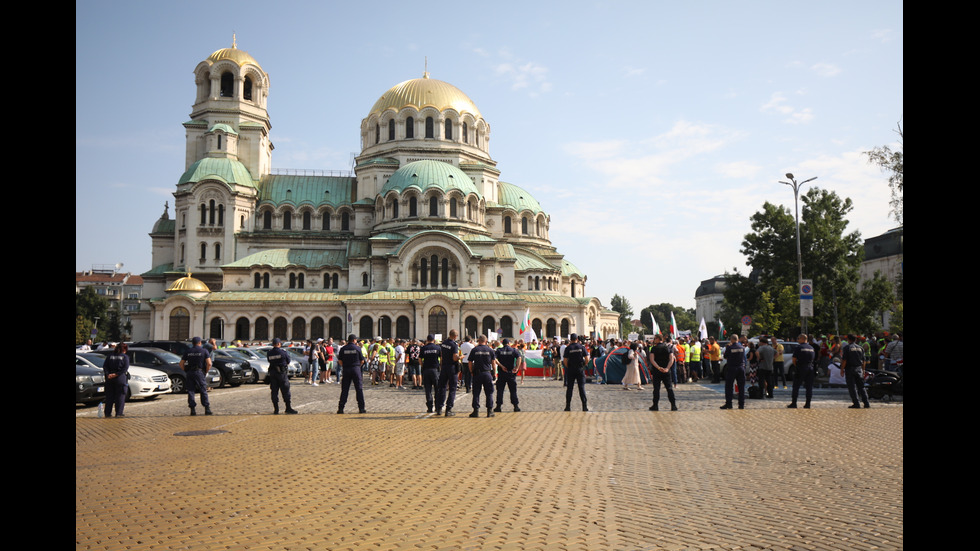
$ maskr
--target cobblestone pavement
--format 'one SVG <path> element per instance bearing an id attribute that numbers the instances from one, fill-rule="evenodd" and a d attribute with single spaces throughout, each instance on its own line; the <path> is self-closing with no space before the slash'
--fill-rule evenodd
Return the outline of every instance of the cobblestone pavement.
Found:
<path id="1" fill-rule="evenodd" d="M 250 385 L 212 393 L 213 416 L 188 417 L 183 395 L 127 404 L 127 419 L 96 419 L 94 408 L 76 408 L 76 549 L 802 549 L 903 549 L 903 404 L 875 402 L 871 410 L 849 410 L 846 389 L 819 390 L 811 410 L 785 410 L 789 391 L 778 390 L 776 400 L 749 400 L 745 411 L 720 411 L 719 385 L 682 385 L 678 388 L 679 412 L 649 412 L 650 392 L 623 391 L 613 386 L 588 385 L 591 412 L 563 412 L 564 396 L 559 382 L 527 379 L 520 391 L 522 413 L 513 413 L 508 403 L 494 418 L 468 419 L 470 395 L 460 396 L 455 419 L 426 415 L 421 391 L 368 387 L 367 414 L 335 415 L 338 385 L 314 387 L 293 383 L 294 403 L 302 416 L 271 416 L 267 387 Z"/>

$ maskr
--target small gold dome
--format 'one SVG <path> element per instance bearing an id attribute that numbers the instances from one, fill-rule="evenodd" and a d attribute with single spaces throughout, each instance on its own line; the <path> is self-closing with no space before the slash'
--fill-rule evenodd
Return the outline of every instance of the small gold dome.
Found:
<path id="1" fill-rule="evenodd" d="M 446 82 L 429 78 L 427 74 L 422 78 L 408 80 L 396 85 L 383 94 L 373 106 L 368 116 L 381 113 L 388 109 L 394 109 L 398 111 L 405 107 L 411 106 L 420 109 L 431 106 L 440 111 L 447 109 L 453 109 L 460 113 L 469 113 L 477 118 L 481 117 L 479 110 L 468 96 L 456 87 Z"/>
<path id="2" fill-rule="evenodd" d="M 209 293 L 210 290 L 205 283 L 197 279 L 192 278 L 190 274 L 176 280 L 165 290 L 168 292 L 202 292 Z"/>
<path id="3" fill-rule="evenodd" d="M 213 64 L 223 60 L 229 60 L 236 63 L 240 67 L 247 64 L 251 64 L 261 68 L 257 61 L 249 54 L 233 45 L 231 48 L 226 48 L 220 49 L 211 54 L 207 59 Z"/>

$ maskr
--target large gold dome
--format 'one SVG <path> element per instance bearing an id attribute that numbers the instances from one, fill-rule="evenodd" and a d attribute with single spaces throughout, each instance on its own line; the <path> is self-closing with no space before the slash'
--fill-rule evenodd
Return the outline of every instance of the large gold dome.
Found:
<path id="1" fill-rule="evenodd" d="M 477 118 L 481 117 L 480 112 L 470 98 L 456 87 L 443 81 L 432 79 L 426 75 L 421 78 L 408 80 L 396 85 L 383 94 L 373 106 L 368 116 L 381 113 L 388 109 L 400 110 L 405 107 L 411 106 L 420 109 L 424 107 L 433 107 L 440 111 L 447 109 L 453 109 L 460 113 L 469 113 Z"/>
<path id="2" fill-rule="evenodd" d="M 246 64 L 251 64 L 261 68 L 257 61 L 249 54 L 233 45 L 231 48 L 226 48 L 220 49 L 211 54 L 207 59 L 212 63 L 224 60 L 229 60 L 235 63 L 241 67 Z"/>

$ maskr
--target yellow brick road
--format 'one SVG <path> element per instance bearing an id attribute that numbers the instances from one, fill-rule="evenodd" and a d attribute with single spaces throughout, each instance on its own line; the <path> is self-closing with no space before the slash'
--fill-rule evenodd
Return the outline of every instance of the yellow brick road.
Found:
<path id="1" fill-rule="evenodd" d="M 482 550 L 487 549 L 903 549 L 903 406 L 857 410 L 842 409 L 649 412 L 644 410 L 603 412 L 506 411 L 493 418 L 469 419 L 464 408 L 456 418 L 436 418 L 415 413 L 321 414 L 292 416 L 246 415 L 128 417 L 124 419 L 76 418 L 76 549 L 330 549 Z M 183 436 L 198 430 L 216 433 Z"/>

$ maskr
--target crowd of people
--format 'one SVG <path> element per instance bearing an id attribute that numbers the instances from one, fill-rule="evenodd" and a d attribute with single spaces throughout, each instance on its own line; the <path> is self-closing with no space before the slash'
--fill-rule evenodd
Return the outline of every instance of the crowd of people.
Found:
<path id="1" fill-rule="evenodd" d="M 373 385 L 424 390 L 427 413 L 452 416 L 457 389 L 472 394 L 473 417 L 479 416 L 481 394 L 485 400 L 488 418 L 501 411 L 506 390 L 514 411 L 520 411 L 517 388 L 525 381 L 527 351 L 540 351 L 544 378 L 562 381 L 566 389 L 566 411 L 570 410 L 576 383 L 583 410 L 588 411 L 585 381 L 590 358 L 601 358 L 616 350 L 625 369 L 621 383 L 624 390 L 643 390 L 643 377 L 654 387 L 651 411 L 659 411 L 661 385 L 665 390 L 672 410 L 678 410 L 673 386 L 710 379 L 715 384 L 725 381 L 725 402 L 720 409 L 734 408 L 744 409 L 747 388 L 752 388 L 760 398 L 773 398 L 780 381 L 786 390 L 788 374 L 793 380 L 792 401 L 787 407 L 796 408 L 801 387 L 804 391 L 804 409 L 810 406 L 815 378 L 837 371 L 847 384 L 854 408 L 870 407 L 863 381 L 868 370 L 882 369 L 903 372 L 903 334 L 880 337 L 848 336 L 844 341 L 838 336 L 799 335 L 789 367 L 784 362 L 785 345 L 767 335 L 753 340 L 734 334 L 725 345 L 713 337 L 698 339 L 688 335 L 672 338 L 658 334 L 647 340 L 581 339 L 573 333 L 568 340 L 550 339 L 511 342 L 508 338 L 490 340 L 484 335 L 460 339 L 454 329 L 438 344 L 434 334 L 424 339 L 360 339 L 352 334 L 345 340 L 319 339 L 298 343 L 284 343 L 276 337 L 268 354 L 273 412 L 279 414 L 279 395 L 284 400 L 286 414 L 293 414 L 288 369 L 291 359 L 284 346 L 299 350 L 308 359 L 304 382 L 313 386 L 332 383 L 343 385 L 337 413 L 343 413 L 353 385 L 360 413 L 366 412 L 362 382 L 366 373 Z M 207 415 L 212 414 L 203 377 L 210 366 L 210 352 L 220 346 L 211 338 L 207 344 L 195 336 L 192 347 L 182 357 L 181 366 L 188 374 L 188 402 L 191 416 L 196 412 L 195 394 L 199 394 Z M 126 377 L 125 343 L 118 344 L 105 367 L 110 389 L 124 388 Z M 123 404 L 112 390 L 105 409 L 122 414 Z M 606 383 L 604 370 L 595 369 L 596 383 Z M 237 340 L 232 346 L 248 346 Z M 102 348 L 114 348 L 110 343 L 103 343 Z"/>

